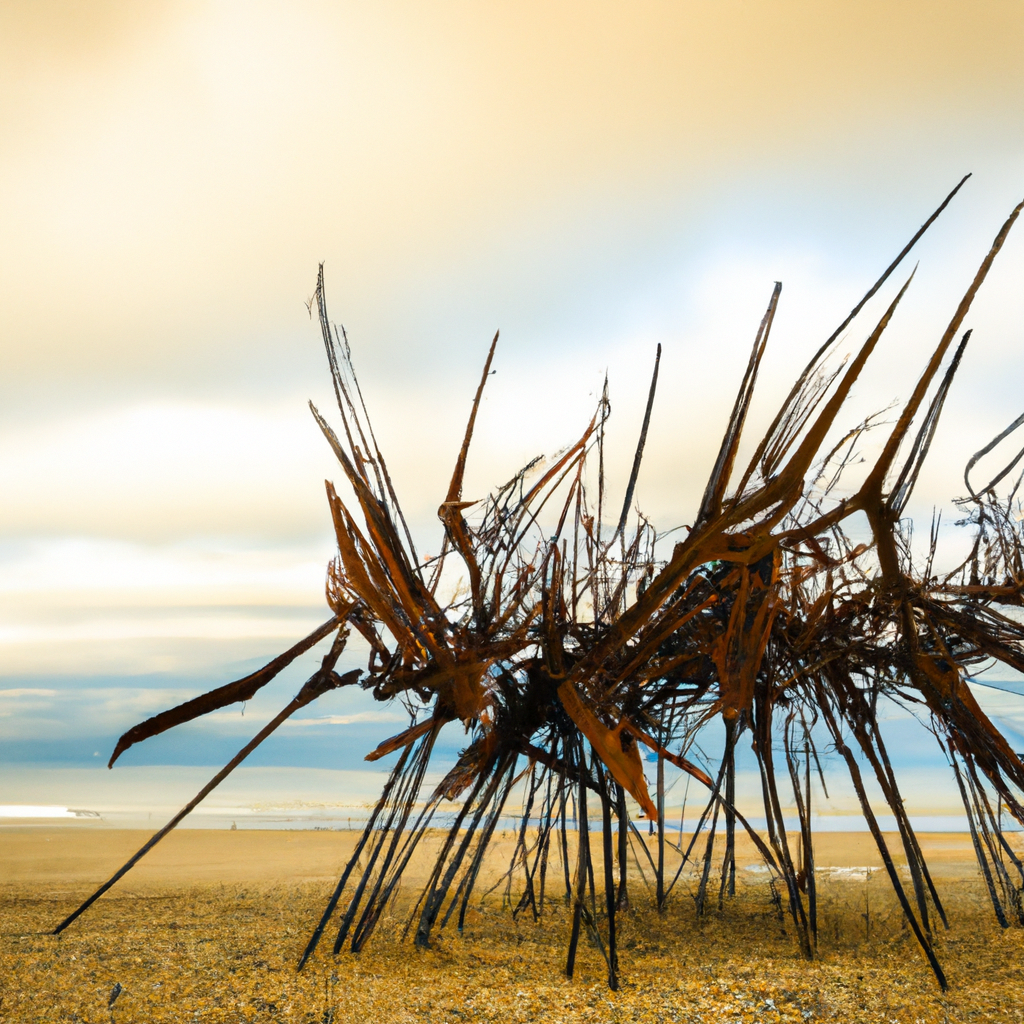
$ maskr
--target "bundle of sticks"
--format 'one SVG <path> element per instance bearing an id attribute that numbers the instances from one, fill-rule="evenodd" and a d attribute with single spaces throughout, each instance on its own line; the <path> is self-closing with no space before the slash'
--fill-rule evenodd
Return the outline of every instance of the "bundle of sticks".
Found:
<path id="1" fill-rule="evenodd" d="M 705 807 L 682 860 L 698 863 L 697 912 L 735 892 L 737 830 L 748 835 L 766 864 L 779 911 L 790 914 L 803 955 L 816 955 L 817 909 L 812 836 L 812 774 L 821 778 L 820 746 L 846 770 L 902 910 L 941 987 L 947 983 L 933 947 L 933 931 L 947 917 L 921 851 L 878 722 L 880 700 L 900 702 L 923 714 L 952 767 L 995 913 L 1001 924 L 1023 923 L 1024 866 L 1003 834 L 1003 812 L 1024 824 L 1024 763 L 973 697 L 966 680 L 994 662 L 1024 672 L 1024 544 L 1012 471 L 1023 452 L 984 486 L 973 487 L 969 473 L 1024 417 L 979 452 L 966 467 L 967 498 L 958 499 L 974 543 L 964 563 L 937 574 L 935 526 L 924 558 L 913 549 L 906 510 L 967 342 L 963 321 L 1024 203 L 1005 221 L 896 418 L 843 425 L 850 394 L 909 286 L 911 274 L 847 362 L 829 364 L 839 341 L 967 179 L 939 206 L 801 372 L 747 461 L 738 462 L 740 442 L 782 289 L 775 284 L 701 501 L 685 538 L 663 553 L 651 523 L 631 508 L 657 384 L 659 352 L 629 483 L 613 528 L 603 474 L 607 389 L 580 438 L 542 466 L 532 462 L 481 504 L 462 498 L 467 458 L 497 339 L 490 348 L 448 489 L 437 513 L 445 531 L 439 556 L 420 560 L 367 415 L 345 335 L 328 319 L 321 266 L 315 298 L 337 401 L 340 431 L 310 406 L 345 475 L 349 498 L 326 486 L 339 551 L 327 572 L 328 621 L 265 668 L 136 725 L 119 739 L 110 764 L 136 742 L 255 694 L 298 656 L 333 637 L 320 666 L 289 704 L 162 830 L 56 930 L 65 929 L 289 716 L 330 690 L 356 685 L 410 710 L 410 726 L 366 755 L 398 758 L 301 959 L 303 965 L 330 927 L 334 951 L 362 949 L 394 897 L 415 852 L 430 846 L 434 865 L 411 905 L 407 929 L 422 946 L 453 918 L 461 929 L 498 824 L 515 818 L 513 913 L 540 916 L 553 887 L 573 908 L 565 971 L 572 976 L 581 932 L 603 951 L 611 987 L 618 987 L 616 916 L 628 902 L 627 859 L 640 817 L 657 824 L 656 900 L 661 909 L 671 888 L 664 866 L 664 765 L 672 764 L 706 792 Z M 736 807 L 737 745 L 752 748 L 763 796 L 763 826 L 756 830 Z M 468 742 L 440 782 L 426 780 L 439 733 L 448 723 L 462 723 Z M 366 668 L 339 674 L 336 667 L 353 629 L 370 649 Z M 854 487 L 844 486 L 870 429 L 889 432 Z M 718 765 L 691 759 L 696 738 L 711 727 L 725 734 Z M 868 788 L 880 791 L 899 837 L 884 836 Z M 644 773 L 644 757 L 658 764 L 653 798 Z M 854 518 L 869 526 L 861 543 L 850 538 Z"/>

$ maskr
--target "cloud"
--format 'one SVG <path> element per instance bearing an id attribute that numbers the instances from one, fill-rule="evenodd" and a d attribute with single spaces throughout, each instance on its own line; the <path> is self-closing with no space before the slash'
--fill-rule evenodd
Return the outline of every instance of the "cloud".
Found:
<path id="1" fill-rule="evenodd" d="M 193 690 L 182 688 L 92 687 L 86 686 L 57 689 L 17 688 L 0 692 L 0 700 L 7 694 L 17 694 L 18 702 L 3 706 L 10 720 L 4 729 L 5 738 L 22 740 L 32 736 L 47 738 L 111 732 L 128 727 L 138 721 L 166 708 L 174 706 L 195 695 Z"/>
<path id="2" fill-rule="evenodd" d="M 156 402 L 118 407 L 6 430 L 0 438 L 0 482 L 11 499 L 0 512 L 0 528 L 6 535 L 59 533 L 158 540 L 198 530 L 226 535 L 323 535 L 330 529 L 322 481 L 336 465 L 302 398 L 270 408 L 195 402 Z"/>
<path id="3" fill-rule="evenodd" d="M 768 415 L 795 372 L 965 169 L 977 175 L 920 251 L 923 266 L 887 342 L 879 373 L 862 381 L 856 399 L 869 412 L 905 392 L 1021 186 L 1024 13 L 1016 2 L 817 5 L 801 2 L 514 3 L 232 4 L 129 5 L 99 2 L 0 6 L 0 305 L 4 310 L 0 384 L 0 651 L 8 692 L 3 721 L 41 737 L 99 728 L 100 714 L 125 725 L 213 678 L 225 682 L 322 621 L 324 565 L 333 548 L 322 480 L 340 476 L 304 405 L 309 396 L 328 411 L 332 400 L 317 331 L 303 306 L 323 259 L 332 315 L 348 324 L 362 383 L 397 489 L 423 550 L 438 550 L 437 507 L 454 460 L 484 349 L 497 326 L 503 333 L 468 466 L 467 495 L 480 498 L 529 459 L 574 439 L 590 416 L 607 369 L 614 408 L 606 452 L 609 493 L 623 493 L 656 344 L 664 344 L 661 384 L 636 497 L 662 530 L 686 521 L 692 512 L 773 280 L 786 285 L 750 428 Z M 970 317 L 976 331 L 917 494 L 916 515 L 953 496 L 964 460 L 1018 414 L 1021 244 L 1013 237 Z M 405 719 L 347 705 L 291 730 Z M 104 673 L 127 683 L 117 690 L 63 683 Z M 130 695 L 132 673 L 159 676 L 148 697 Z M 53 695 L 24 684 L 61 679 Z"/>
<path id="4" fill-rule="evenodd" d="M 487 270 L 488 322 L 516 305 L 521 284 L 580 293 L 571 264 L 633 256 L 624 220 L 689 226 L 709 202 L 727 213 L 725 193 L 779 176 L 819 181 L 828 190 L 869 167 L 873 201 L 904 204 L 890 161 L 881 175 L 876 162 L 899 144 L 902 175 L 938 176 L 969 142 L 991 151 L 1018 125 L 1024 75 L 1016 58 L 1024 19 L 1015 4 L 866 3 L 818 8 L 794 1 L 763 7 L 738 2 L 651 4 L 640 10 L 609 4 L 450 4 L 438 9 L 398 1 L 367 6 L 249 4 L 243 8 L 172 3 L 150 18 L 111 8 L 94 19 L 5 13 L 0 38 L 5 130 L 0 168 L 7 387 L 45 377 L 83 380 L 186 380 L 196 387 L 213 368 L 222 382 L 248 371 L 267 345 L 275 356 L 262 370 L 278 378 L 317 367 L 316 353 L 293 345 L 317 260 L 326 258 L 347 314 L 376 338 L 377 359 L 397 377 L 431 367 L 438 306 L 463 293 L 456 282 Z M 433 304 L 429 331 L 416 301 Z M 78 40 L 67 25 L 92 25 Z"/>
<path id="5" fill-rule="evenodd" d="M 313 718 L 290 718 L 283 724 L 287 727 L 316 727 L 328 725 L 348 725 L 362 723 L 400 723 L 408 725 L 410 720 L 408 715 L 390 711 L 377 711 L 375 712 L 362 712 L 350 715 L 330 715 Z"/>

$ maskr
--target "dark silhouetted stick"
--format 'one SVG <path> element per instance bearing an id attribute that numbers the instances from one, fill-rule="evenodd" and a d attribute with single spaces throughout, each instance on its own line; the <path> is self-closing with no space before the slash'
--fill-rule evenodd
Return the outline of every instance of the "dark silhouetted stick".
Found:
<path id="1" fill-rule="evenodd" d="M 173 829 L 255 749 L 296 711 L 327 691 L 356 681 L 362 671 L 355 670 L 340 677 L 333 672 L 333 667 L 344 646 L 343 634 L 337 640 L 324 660 L 325 664 L 303 687 L 301 691 L 202 788 L 196 796 L 187 804 L 107 881 L 102 885 L 82 904 L 53 930 L 53 934 L 60 934 L 106 892 Z M 333 663 L 327 664 L 333 658 Z"/>

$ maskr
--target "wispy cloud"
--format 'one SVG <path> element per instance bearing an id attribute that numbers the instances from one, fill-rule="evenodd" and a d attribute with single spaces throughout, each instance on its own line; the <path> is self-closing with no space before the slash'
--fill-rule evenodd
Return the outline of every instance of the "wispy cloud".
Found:
<path id="1" fill-rule="evenodd" d="M 117 730 L 252 669 L 324 620 L 324 564 L 333 551 L 322 480 L 339 474 L 303 400 L 332 400 L 316 330 L 302 306 L 323 258 L 335 315 L 350 327 L 364 390 L 401 499 L 426 551 L 437 551 L 441 529 L 434 515 L 459 442 L 483 348 L 499 325 L 503 339 L 478 424 L 465 487 L 478 498 L 531 457 L 568 441 L 590 416 L 607 367 L 615 411 L 605 456 L 609 491 L 623 493 L 656 343 L 665 354 L 638 500 L 662 530 L 688 521 L 773 280 L 786 284 L 751 424 L 774 412 L 777 393 L 962 172 L 965 151 L 976 177 L 929 241 L 880 380 L 858 386 L 869 411 L 917 376 L 919 351 L 946 325 L 948 299 L 970 274 L 1020 189 L 1019 119 L 1024 100 L 1020 5 L 747 3 L 626 5 L 485 4 L 255 5 L 242 30 L 229 6 L 170 1 L 161 5 L 0 5 L 0 303 L 5 313 L 0 448 L 0 707 L 5 736 L 42 740 Z M 975 341 L 917 493 L 927 514 L 957 486 L 949 472 L 1018 414 L 1021 247 L 1012 240 L 972 313 Z M 322 699 L 323 716 L 290 720 L 284 745 L 315 746 L 317 730 L 407 721 L 360 691 Z M 182 732 L 245 732 L 295 680 L 289 676 L 245 709 L 230 709 Z M 344 657 L 362 657 L 361 639 L 353 636 Z M 338 168 L 330 187 L 322 188 L 321 167 Z"/>
<path id="2" fill-rule="evenodd" d="M 0 718 L 5 719 L 0 729 L 0 739 L 24 741 L 30 739 L 50 740 L 108 734 L 129 727 L 138 721 L 195 695 L 195 690 L 180 688 L 111 687 L 87 687 L 47 688 L 13 688 L 0 691 Z"/>
<path id="3" fill-rule="evenodd" d="M 285 727 L 313 727 L 331 725 L 349 725 L 359 723 L 396 723 L 409 724 L 409 716 L 386 710 L 363 712 L 350 715 L 331 715 L 307 718 L 296 718 L 288 719 L 285 723 Z"/>

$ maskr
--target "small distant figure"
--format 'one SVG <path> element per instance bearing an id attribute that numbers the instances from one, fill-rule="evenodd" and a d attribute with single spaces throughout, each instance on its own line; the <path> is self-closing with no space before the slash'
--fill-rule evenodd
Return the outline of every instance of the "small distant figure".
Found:
<path id="1" fill-rule="evenodd" d="M 112 1008 L 115 1002 L 123 990 L 122 986 L 118 981 L 112 988 L 108 1001 L 108 1008 Z"/>
<path id="2" fill-rule="evenodd" d="M 234 831 L 237 830 L 237 825 L 233 820 L 230 830 Z"/>

